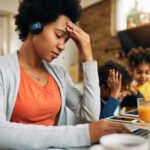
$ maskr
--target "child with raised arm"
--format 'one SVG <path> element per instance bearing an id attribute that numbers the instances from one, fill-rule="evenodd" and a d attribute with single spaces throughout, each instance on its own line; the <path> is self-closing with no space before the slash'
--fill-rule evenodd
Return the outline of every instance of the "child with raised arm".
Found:
<path id="1" fill-rule="evenodd" d="M 116 62 L 112 61 L 109 61 L 104 64 L 105 65 L 99 66 L 98 71 L 100 81 L 101 99 L 101 109 L 100 118 L 104 118 L 106 117 L 113 116 L 115 112 L 118 114 L 119 109 L 117 109 L 120 105 L 120 104 L 123 99 L 127 94 L 128 88 L 131 82 L 131 78 L 127 70 L 123 66 Z"/>

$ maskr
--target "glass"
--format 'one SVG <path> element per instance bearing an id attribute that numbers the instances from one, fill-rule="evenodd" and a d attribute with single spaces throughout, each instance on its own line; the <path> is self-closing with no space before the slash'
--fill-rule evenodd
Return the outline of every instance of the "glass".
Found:
<path id="1" fill-rule="evenodd" d="M 142 122 L 149 123 L 150 123 L 150 100 L 149 100 L 142 98 L 138 98 L 138 102 L 137 100 L 138 106 L 138 110 L 139 118 Z"/>

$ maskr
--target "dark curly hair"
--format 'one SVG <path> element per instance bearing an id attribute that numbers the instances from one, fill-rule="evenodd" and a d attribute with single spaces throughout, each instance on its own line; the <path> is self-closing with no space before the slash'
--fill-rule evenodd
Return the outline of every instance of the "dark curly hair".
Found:
<path id="1" fill-rule="evenodd" d="M 46 24 L 50 22 L 56 21 L 57 19 L 60 15 L 64 15 L 68 17 L 71 21 L 75 23 L 79 18 L 81 9 L 80 4 L 80 0 L 22 0 L 20 3 L 19 10 L 18 8 L 18 13 L 15 17 L 16 30 L 20 31 L 19 32 L 19 38 L 23 41 L 26 39 L 29 31 L 29 24 L 30 24 L 37 21 L 43 24 Z"/>
<path id="2" fill-rule="evenodd" d="M 132 69 L 133 69 L 142 64 L 150 64 L 150 48 L 143 49 L 142 47 L 138 47 L 140 48 L 135 48 L 131 50 L 128 54 L 128 58 L 127 56 L 128 60 L 129 68 Z"/>
<path id="3" fill-rule="evenodd" d="M 131 83 L 132 79 L 125 67 L 118 63 L 114 61 L 110 60 L 105 63 L 105 64 L 98 67 L 98 73 L 100 82 L 99 83 L 100 86 L 105 85 L 107 86 L 107 80 L 109 75 L 109 71 L 113 69 L 114 69 L 119 72 L 122 76 L 122 87 L 126 87 L 127 86 Z"/>

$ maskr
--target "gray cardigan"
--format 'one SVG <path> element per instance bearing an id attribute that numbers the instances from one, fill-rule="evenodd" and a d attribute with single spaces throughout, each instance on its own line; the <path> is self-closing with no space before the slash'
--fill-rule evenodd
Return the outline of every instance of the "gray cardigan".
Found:
<path id="1" fill-rule="evenodd" d="M 29 125 L 18 123 L 14 123 L 10 122 L 11 117 L 12 113 L 15 103 L 19 85 L 20 77 L 20 70 L 19 66 L 17 52 L 5 56 L 1 56 L 0 59 L 0 149 L 10 148 L 13 149 L 41 149 L 51 147 L 64 148 L 71 147 L 75 147 L 86 146 L 90 145 L 90 141 L 88 124 L 84 124 L 75 126 L 62 126 L 66 124 L 66 106 L 70 108 L 75 114 L 83 120 L 90 121 L 98 120 L 100 112 L 100 96 L 99 83 L 97 71 L 97 65 L 96 61 L 83 63 L 84 83 L 83 94 L 79 93 L 81 92 L 75 88 L 67 72 L 66 72 L 60 67 L 46 63 L 44 60 L 43 64 L 46 70 L 53 76 L 57 83 L 59 87 L 61 94 L 62 104 L 57 126 L 51 126 Z"/>

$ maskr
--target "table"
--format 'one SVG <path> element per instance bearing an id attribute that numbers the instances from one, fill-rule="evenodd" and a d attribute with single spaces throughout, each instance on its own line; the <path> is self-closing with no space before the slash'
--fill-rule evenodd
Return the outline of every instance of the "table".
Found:
<path id="1" fill-rule="evenodd" d="M 146 127 L 133 124 L 122 123 L 131 131 L 136 130 L 136 129 L 141 128 L 150 130 L 150 127 Z M 65 149 L 55 148 L 43 149 L 46 150 L 90 150 L 91 147 L 80 147 L 76 148 L 69 148 Z"/>
<path id="2" fill-rule="evenodd" d="M 89 150 L 91 148 L 89 147 L 79 147 L 77 148 L 69 148 L 65 149 L 55 148 L 43 149 L 41 150 Z"/>

